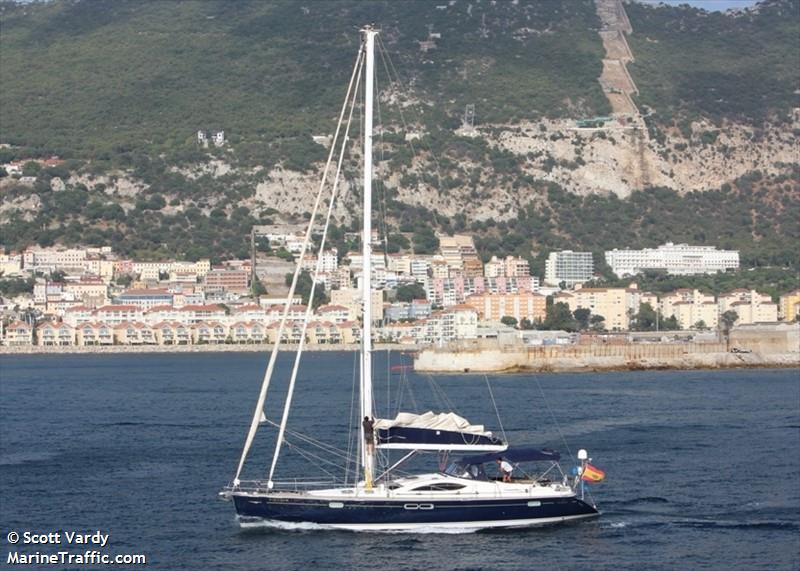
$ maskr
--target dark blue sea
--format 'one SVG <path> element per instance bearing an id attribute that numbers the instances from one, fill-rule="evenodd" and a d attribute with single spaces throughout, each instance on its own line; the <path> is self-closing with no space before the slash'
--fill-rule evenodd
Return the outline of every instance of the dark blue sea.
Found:
<path id="1" fill-rule="evenodd" d="M 506 435 L 512 442 L 559 449 L 565 457 L 584 447 L 607 478 L 590 489 L 604 515 L 592 521 L 532 530 L 459 534 L 361 534 L 326 531 L 239 530 L 230 503 L 219 500 L 216 493 L 232 479 L 253 410 L 265 363 L 263 354 L 203 354 L 3 356 L 0 365 L 0 563 L 5 568 L 9 551 L 55 553 L 63 546 L 9 545 L 7 532 L 100 531 L 111 534 L 104 554 L 144 553 L 150 569 L 183 570 L 223 569 L 248 570 L 365 569 L 427 570 L 637 569 L 800 570 L 800 372 L 796 369 L 489 376 L 488 380 Z M 346 448 L 352 395 L 354 354 L 310 353 L 304 359 L 289 422 L 290 428 Z M 450 402 L 463 416 L 501 431 L 483 375 L 439 376 L 389 374 L 384 353 L 376 356 L 377 398 L 391 403 L 376 412 L 394 414 L 398 399 L 405 410 L 439 410 Z M 269 429 L 260 434 L 244 476 L 263 477 L 276 431 Z M 282 355 L 267 415 L 278 420 L 292 355 Z M 279 475 L 310 471 L 311 466 L 290 448 L 282 457 Z M 44 570 L 87 567 L 30 565 Z M 401 355 L 391 354 L 392 363 L 402 362 Z"/>

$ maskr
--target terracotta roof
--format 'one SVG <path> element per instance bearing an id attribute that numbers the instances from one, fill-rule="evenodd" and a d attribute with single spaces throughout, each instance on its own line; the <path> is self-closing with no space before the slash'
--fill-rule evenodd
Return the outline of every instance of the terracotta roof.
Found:
<path id="1" fill-rule="evenodd" d="M 316 311 L 319 313 L 331 311 L 340 311 L 344 310 L 346 311 L 349 309 L 346 307 L 341 305 L 330 304 L 319 307 Z"/>
<path id="2" fill-rule="evenodd" d="M 173 310 L 178 309 L 173 306 L 164 304 L 160 305 L 154 306 L 146 311 L 146 313 L 153 313 L 162 311 Z"/>

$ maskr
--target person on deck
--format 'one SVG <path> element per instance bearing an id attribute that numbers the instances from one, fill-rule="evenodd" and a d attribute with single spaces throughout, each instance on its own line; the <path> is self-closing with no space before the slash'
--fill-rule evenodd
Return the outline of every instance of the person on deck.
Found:
<path id="1" fill-rule="evenodd" d="M 365 443 L 367 452 L 371 454 L 374 452 L 375 441 L 374 438 L 374 420 L 367 416 L 365 416 L 362 422 Z"/>
<path id="2" fill-rule="evenodd" d="M 512 481 L 512 477 L 513 467 L 510 463 L 503 459 L 502 457 L 497 458 L 497 462 L 499 469 L 502 474 L 502 482 L 508 483 Z"/>

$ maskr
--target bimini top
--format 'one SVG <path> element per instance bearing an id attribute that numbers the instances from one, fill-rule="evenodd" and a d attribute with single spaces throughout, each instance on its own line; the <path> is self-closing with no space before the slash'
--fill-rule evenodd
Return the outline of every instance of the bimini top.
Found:
<path id="1" fill-rule="evenodd" d="M 500 454 L 484 454 L 464 457 L 459 459 L 458 463 L 465 466 L 472 465 L 479 465 L 484 463 L 493 462 L 501 457 L 510 462 L 547 461 L 558 461 L 561 455 L 556 451 L 523 446 L 518 446 L 508 448 Z"/>
<path id="2" fill-rule="evenodd" d="M 374 426 L 377 432 L 377 444 L 379 448 L 394 449 L 443 450 L 482 451 L 503 451 L 508 447 L 502 440 L 495 438 L 490 431 L 486 431 L 483 425 L 472 425 L 465 419 L 453 413 L 434 413 L 430 411 L 423 414 L 399 413 L 395 419 L 377 419 Z"/>

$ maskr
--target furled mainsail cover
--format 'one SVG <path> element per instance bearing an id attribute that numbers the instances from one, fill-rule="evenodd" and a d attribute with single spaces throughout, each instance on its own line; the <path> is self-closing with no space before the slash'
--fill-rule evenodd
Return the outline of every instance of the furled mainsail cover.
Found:
<path id="1" fill-rule="evenodd" d="M 437 414 L 430 411 L 422 414 L 400 412 L 394 419 L 376 419 L 375 424 L 375 429 L 380 430 L 399 427 L 408 428 L 431 429 L 479 435 L 491 437 L 492 433 L 485 430 L 484 425 L 472 425 L 465 419 L 451 412 Z"/>
<path id="2" fill-rule="evenodd" d="M 507 447 L 505 443 L 495 437 L 481 425 L 472 425 L 465 419 L 453 413 L 443 413 L 435 414 L 430 411 L 423 414 L 401 413 L 394 419 L 380 419 L 375 422 L 378 446 L 385 448 L 431 450 L 502 450 Z"/>

